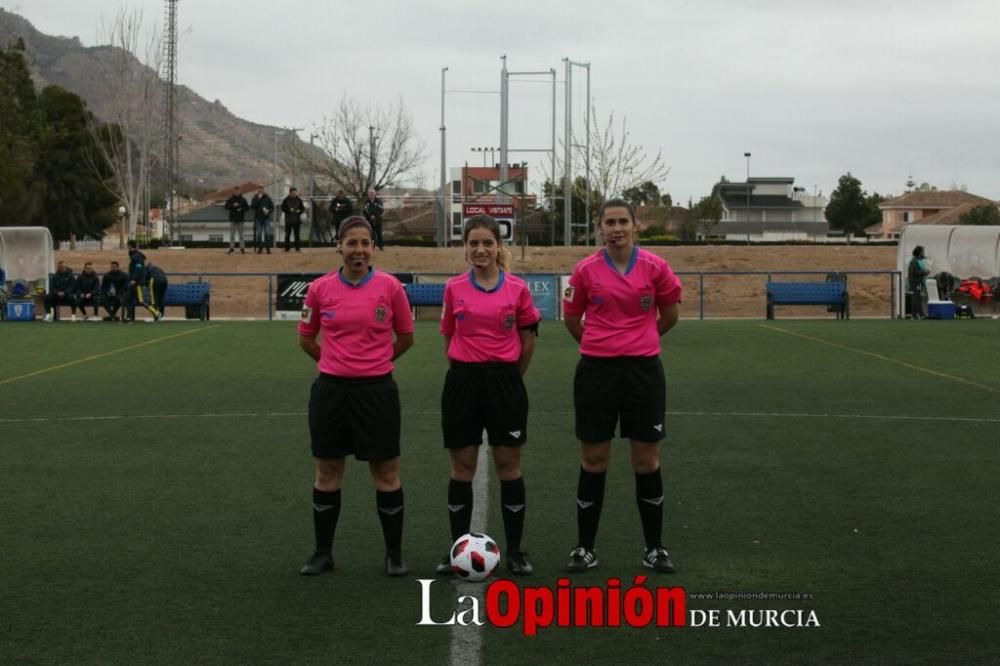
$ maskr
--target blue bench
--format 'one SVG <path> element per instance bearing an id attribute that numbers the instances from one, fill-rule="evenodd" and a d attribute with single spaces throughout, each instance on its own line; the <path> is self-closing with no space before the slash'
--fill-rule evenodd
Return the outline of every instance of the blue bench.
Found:
<path id="1" fill-rule="evenodd" d="M 837 319 L 849 319 L 849 296 L 846 283 L 838 281 L 814 282 L 775 282 L 769 281 L 766 286 L 767 294 L 766 316 L 768 320 L 774 320 L 774 307 L 778 305 L 824 305 L 830 307 L 837 315 Z"/>
<path id="2" fill-rule="evenodd" d="M 162 309 L 168 306 L 184 306 L 186 310 L 186 318 L 207 321 L 210 317 L 210 285 L 206 282 L 189 282 L 181 284 L 168 284 L 167 290 L 164 296 L 163 303 L 159 304 Z"/>
<path id="3" fill-rule="evenodd" d="M 417 306 L 442 306 L 443 302 L 445 287 L 445 283 L 404 283 L 404 289 L 415 318 Z"/>

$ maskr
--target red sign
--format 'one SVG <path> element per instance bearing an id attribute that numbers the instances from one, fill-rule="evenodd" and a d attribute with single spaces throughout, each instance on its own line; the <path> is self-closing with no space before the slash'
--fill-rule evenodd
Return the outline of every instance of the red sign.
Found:
<path id="1" fill-rule="evenodd" d="M 514 206 L 510 204 L 463 204 L 463 217 L 468 218 L 477 215 L 487 215 L 499 219 L 513 219 L 514 215 Z"/>

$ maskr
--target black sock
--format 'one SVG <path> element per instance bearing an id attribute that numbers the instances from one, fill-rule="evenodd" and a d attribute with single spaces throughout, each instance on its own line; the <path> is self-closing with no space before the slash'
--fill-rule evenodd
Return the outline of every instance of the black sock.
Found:
<path id="1" fill-rule="evenodd" d="M 664 502 L 662 478 L 660 468 L 652 472 L 635 474 L 636 492 L 637 502 L 645 541 L 647 549 L 662 547 L 663 500 Z"/>
<path id="2" fill-rule="evenodd" d="M 512 480 L 501 480 L 501 492 L 502 516 L 508 553 L 520 551 L 525 514 L 526 492 L 523 477 Z"/>
<path id="3" fill-rule="evenodd" d="M 404 504 L 403 489 L 386 492 L 376 491 L 376 502 L 383 533 L 387 553 L 400 554 L 401 546 L 404 512 Z"/>
<path id="4" fill-rule="evenodd" d="M 333 491 L 324 491 L 313 488 L 313 516 L 316 545 L 316 552 L 328 553 L 332 552 L 332 545 L 341 507 L 341 493 L 340 489 Z"/>
<path id="5" fill-rule="evenodd" d="M 578 545 L 582 546 L 591 551 L 593 551 L 602 507 L 606 476 L 606 472 L 594 473 L 588 472 L 581 467 L 579 476 L 577 497 Z"/>
<path id="6" fill-rule="evenodd" d="M 470 531 L 471 522 L 474 500 L 472 482 L 450 479 L 448 489 L 448 501 L 449 518 L 452 542 Z"/>

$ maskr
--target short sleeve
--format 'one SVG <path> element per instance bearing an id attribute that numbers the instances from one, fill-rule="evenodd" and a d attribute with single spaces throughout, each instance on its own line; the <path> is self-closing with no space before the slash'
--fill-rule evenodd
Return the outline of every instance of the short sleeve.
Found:
<path id="1" fill-rule="evenodd" d="M 667 306 L 681 302 L 682 296 L 682 286 L 680 280 L 674 273 L 668 264 L 665 261 L 662 265 L 655 282 L 656 302 L 658 306 Z"/>
<path id="2" fill-rule="evenodd" d="M 320 315 L 318 305 L 319 298 L 316 295 L 317 290 L 308 287 L 299 321 L 298 328 L 299 335 L 314 337 L 319 333 L 320 327 Z"/>
<path id="3" fill-rule="evenodd" d="M 398 334 L 409 334 L 414 332 L 414 325 L 413 318 L 408 299 L 402 285 L 397 279 L 393 278 L 392 291 L 393 330 Z"/>
<path id="4" fill-rule="evenodd" d="M 568 287 L 565 290 L 563 296 L 563 311 L 564 315 L 575 316 L 581 316 L 585 313 L 588 302 L 588 292 L 586 283 L 582 269 L 579 263 L 570 278 Z"/>
<path id="5" fill-rule="evenodd" d="M 443 301 L 442 317 L 440 323 L 439 332 L 444 336 L 453 336 L 455 332 L 452 286 L 450 282 L 445 287 Z"/>
<path id="6" fill-rule="evenodd" d="M 533 326 L 539 322 L 541 318 L 541 314 L 534 304 L 530 291 L 526 285 L 521 288 L 518 301 L 517 312 L 517 324 L 518 328 L 524 328 Z"/>

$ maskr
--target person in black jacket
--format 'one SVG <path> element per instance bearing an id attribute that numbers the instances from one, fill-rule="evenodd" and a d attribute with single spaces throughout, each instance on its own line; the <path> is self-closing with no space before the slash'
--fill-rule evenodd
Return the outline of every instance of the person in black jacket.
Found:
<path id="1" fill-rule="evenodd" d="M 225 203 L 224 207 L 229 213 L 230 231 L 229 254 L 234 253 L 234 244 L 236 235 L 239 234 L 240 253 L 245 255 L 245 249 L 243 225 L 245 220 L 245 213 L 249 208 L 249 204 L 246 199 L 241 193 L 239 187 L 235 187 L 232 195 Z"/>
<path id="2" fill-rule="evenodd" d="M 147 261 L 145 255 L 138 249 L 135 241 L 131 239 L 128 243 L 129 258 L 128 275 L 129 282 L 125 302 L 126 316 L 122 318 L 122 322 L 130 322 L 135 320 L 135 305 L 139 304 L 152 314 L 155 320 L 159 318 L 159 314 L 155 307 L 146 303 L 144 289 L 147 284 Z"/>
<path id="3" fill-rule="evenodd" d="M 258 255 L 265 250 L 270 255 L 271 249 L 273 234 L 271 217 L 274 207 L 273 201 L 265 191 L 263 187 L 259 187 L 250 204 L 250 208 L 254 211 L 255 231 L 255 250 Z"/>
<path id="4" fill-rule="evenodd" d="M 86 307 L 88 304 L 92 307 L 94 316 L 98 317 L 98 297 L 101 293 L 100 288 L 100 279 L 94 271 L 91 262 L 86 262 L 83 270 L 77 278 L 75 288 L 77 305 L 85 322 L 88 318 Z"/>
<path id="5" fill-rule="evenodd" d="M 116 321 L 118 317 L 118 310 L 122 307 L 123 299 L 128 289 L 128 275 L 120 269 L 118 261 L 112 261 L 108 272 L 104 274 L 101 285 L 102 299 L 104 307 L 108 314 L 105 321 Z"/>
<path id="6" fill-rule="evenodd" d="M 72 270 L 62 261 L 58 261 L 57 268 L 50 281 L 50 288 L 43 301 L 45 312 L 44 321 L 49 322 L 53 320 L 53 308 L 57 309 L 60 304 L 69 304 L 72 310 L 72 321 L 77 321 L 75 313 L 77 305 L 75 288 L 76 280 Z"/>
<path id="7" fill-rule="evenodd" d="M 147 263 L 147 283 L 152 299 L 152 305 L 156 308 L 157 312 L 154 316 L 155 321 L 162 319 L 164 312 L 164 300 L 168 285 L 168 280 L 164 271 L 159 267 L 151 263 Z"/>
<path id="8" fill-rule="evenodd" d="M 368 196 L 365 201 L 363 211 L 364 217 L 372 227 L 375 234 L 375 241 L 376 245 L 380 250 L 384 249 L 384 245 L 382 227 L 382 221 L 384 208 L 382 201 L 378 198 L 375 189 L 369 189 Z"/>
<path id="9" fill-rule="evenodd" d="M 291 187 L 289 191 L 289 195 L 282 200 L 281 209 L 285 215 L 285 245 L 284 249 L 287 253 L 290 248 L 290 235 L 294 234 L 296 252 L 300 252 L 300 236 L 301 218 L 304 212 L 304 203 L 297 193 L 297 188 Z"/>
<path id="10" fill-rule="evenodd" d="M 347 198 L 343 190 L 337 190 L 335 198 L 331 202 L 330 208 L 331 214 L 331 221 L 333 229 L 333 240 L 336 241 L 339 237 L 339 231 L 341 223 L 353 214 L 353 204 L 351 200 Z"/>

